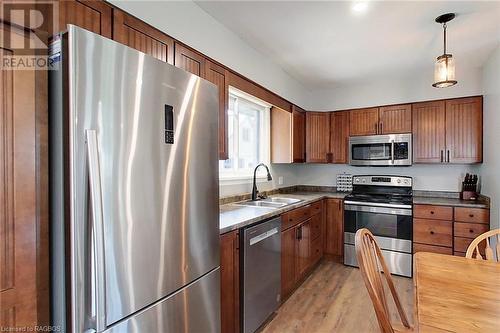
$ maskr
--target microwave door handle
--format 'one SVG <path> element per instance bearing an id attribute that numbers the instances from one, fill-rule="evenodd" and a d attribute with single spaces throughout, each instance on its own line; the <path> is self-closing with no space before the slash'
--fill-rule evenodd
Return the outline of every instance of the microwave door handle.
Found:
<path id="1" fill-rule="evenodd" d="M 102 208 L 102 193 L 100 171 L 96 130 L 86 130 L 86 135 L 88 159 L 91 211 L 92 219 L 92 235 L 94 239 L 93 246 L 93 271 L 95 276 L 90 279 L 95 283 L 93 290 L 93 298 L 95 313 L 94 323 L 96 332 L 101 332 L 105 330 L 106 326 L 105 289 L 104 245 L 103 211 Z"/>
<path id="2" fill-rule="evenodd" d="M 395 160 L 394 153 L 395 155 L 395 144 L 394 140 L 391 140 L 391 163 L 394 164 Z"/>

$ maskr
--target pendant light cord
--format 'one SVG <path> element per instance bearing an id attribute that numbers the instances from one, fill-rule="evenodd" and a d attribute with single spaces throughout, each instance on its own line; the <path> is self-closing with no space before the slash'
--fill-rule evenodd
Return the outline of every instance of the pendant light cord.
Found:
<path id="1" fill-rule="evenodd" d="M 443 23 L 444 39 L 443 38 L 444 42 L 444 53 L 446 56 L 446 34 L 447 24 L 445 23 Z"/>

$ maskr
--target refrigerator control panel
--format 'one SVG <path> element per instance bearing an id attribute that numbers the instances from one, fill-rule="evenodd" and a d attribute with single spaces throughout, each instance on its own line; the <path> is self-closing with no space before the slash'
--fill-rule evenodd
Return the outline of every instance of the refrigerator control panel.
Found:
<path id="1" fill-rule="evenodd" d="M 170 105 L 165 104 L 165 111 L 164 109 L 165 117 L 165 144 L 173 144 L 174 142 L 174 130 L 173 111 L 173 107 Z"/>

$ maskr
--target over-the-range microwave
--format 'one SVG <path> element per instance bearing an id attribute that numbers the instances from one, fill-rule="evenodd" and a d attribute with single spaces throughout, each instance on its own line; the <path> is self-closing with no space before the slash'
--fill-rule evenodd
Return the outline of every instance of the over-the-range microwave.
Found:
<path id="1" fill-rule="evenodd" d="M 410 166 L 412 163 L 412 134 L 393 134 L 383 135 L 361 136 L 354 136 L 349 138 L 349 164 L 356 166 Z"/>

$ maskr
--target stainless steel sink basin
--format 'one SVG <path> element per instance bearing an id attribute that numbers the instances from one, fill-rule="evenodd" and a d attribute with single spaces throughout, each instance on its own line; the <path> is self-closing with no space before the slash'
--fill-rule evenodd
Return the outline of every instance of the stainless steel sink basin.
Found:
<path id="1" fill-rule="evenodd" d="M 238 203 L 238 205 L 249 206 L 258 207 L 275 208 L 279 208 L 292 204 L 302 201 L 303 200 L 293 198 L 275 197 L 271 197 L 273 198 L 260 199 L 262 200 L 254 201 L 250 200 Z"/>
<path id="2" fill-rule="evenodd" d="M 302 201 L 304 200 L 294 198 L 278 197 L 273 197 L 264 199 L 262 200 L 265 201 L 280 203 L 284 203 L 288 205 L 291 204 L 297 203 Z"/>

